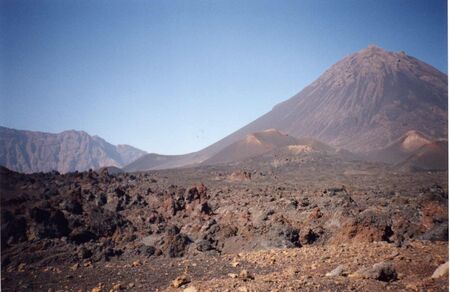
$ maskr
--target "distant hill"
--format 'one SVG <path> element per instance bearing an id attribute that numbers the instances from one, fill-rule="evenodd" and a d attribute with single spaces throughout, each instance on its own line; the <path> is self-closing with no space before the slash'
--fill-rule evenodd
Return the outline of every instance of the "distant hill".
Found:
<path id="1" fill-rule="evenodd" d="M 277 156 L 284 156 L 288 157 L 301 154 L 316 153 L 328 154 L 345 159 L 358 159 L 358 157 L 347 151 L 334 148 L 324 143 L 312 138 L 296 138 L 283 133 L 275 129 L 269 129 L 264 131 L 250 134 L 243 139 L 232 144 L 226 147 L 218 153 L 209 159 L 205 160 L 202 164 L 207 165 L 219 164 L 232 162 L 245 161 L 250 158 L 255 158 L 262 155 Z"/>
<path id="2" fill-rule="evenodd" d="M 448 169 L 448 140 L 442 140 L 440 141 L 435 141 L 424 145 L 415 151 L 406 159 L 397 165 L 397 168 L 399 168 L 416 171 L 423 171 L 444 170 Z"/>
<path id="3" fill-rule="evenodd" d="M 146 152 L 127 145 L 120 145 L 116 146 L 109 143 L 97 136 L 90 136 L 86 132 L 71 130 L 56 134 L 30 131 L 18 130 L 2 127 L 0 127 L 0 165 L 16 171 L 25 173 L 38 172 L 47 172 L 52 170 L 56 170 L 63 173 L 77 170 L 81 171 L 89 169 L 96 169 L 102 167 L 110 166 L 121 167 L 135 160 L 145 154 Z"/>
<path id="4" fill-rule="evenodd" d="M 152 153 L 145 155 L 133 162 L 122 169 L 129 172 L 168 168 L 186 167 L 198 165 L 211 165 L 231 162 L 244 161 L 249 158 L 256 157 L 263 154 L 272 153 L 279 153 L 280 151 L 289 155 L 308 152 L 339 153 L 340 157 L 355 158 L 355 155 L 347 151 L 334 148 L 317 140 L 310 138 L 296 138 L 283 133 L 275 129 L 268 129 L 263 131 L 250 134 L 243 139 L 236 142 L 226 147 L 208 159 L 204 159 L 201 153 L 191 153 L 183 155 L 163 155 Z"/>
<path id="5" fill-rule="evenodd" d="M 398 139 L 385 147 L 384 148 L 368 152 L 366 155 L 367 160 L 382 162 L 392 164 L 396 164 L 402 162 L 410 156 L 417 150 L 423 146 L 432 142 L 430 138 L 425 136 L 424 134 L 413 130 L 406 133 Z"/>
<path id="6" fill-rule="evenodd" d="M 128 172 L 149 170 L 163 168 L 174 168 L 185 165 L 187 164 L 183 164 L 183 158 L 186 157 L 189 159 L 189 155 L 161 155 L 153 153 L 149 153 L 132 162 L 124 167 L 123 170 Z"/>
<path id="7" fill-rule="evenodd" d="M 393 165 L 397 168 L 408 170 L 413 170 L 417 171 L 424 170 L 447 170 L 448 153 L 447 155 L 448 144 L 447 140 L 434 140 L 420 132 L 411 130 L 406 133 L 398 139 L 384 148 L 366 153 L 364 156 L 365 159 L 370 161 L 387 163 Z"/>
<path id="8" fill-rule="evenodd" d="M 295 138 L 282 133 L 274 129 L 271 129 L 247 135 L 245 138 L 228 146 L 210 158 L 203 162 L 205 164 L 213 164 L 237 161 L 262 154 L 279 147 L 298 144 L 298 140 Z"/>

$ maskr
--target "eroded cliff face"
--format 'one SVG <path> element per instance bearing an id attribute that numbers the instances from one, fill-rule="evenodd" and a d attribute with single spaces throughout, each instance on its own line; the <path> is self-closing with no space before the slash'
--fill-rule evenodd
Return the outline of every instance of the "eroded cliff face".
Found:
<path id="1" fill-rule="evenodd" d="M 83 171 L 91 168 L 95 169 L 106 166 L 112 166 L 121 167 L 131 162 L 145 154 L 143 151 L 127 145 L 122 145 L 116 146 L 109 143 L 97 136 L 91 136 L 82 131 L 66 131 L 56 134 L 17 130 L 0 127 L 0 164 L 14 170 L 25 173 L 38 172 L 45 172 L 56 170 L 63 173 L 76 170 Z"/>

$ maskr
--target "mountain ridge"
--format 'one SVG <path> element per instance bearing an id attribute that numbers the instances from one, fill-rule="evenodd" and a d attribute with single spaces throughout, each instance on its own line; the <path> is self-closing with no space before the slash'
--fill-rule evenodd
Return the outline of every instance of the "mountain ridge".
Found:
<path id="1" fill-rule="evenodd" d="M 102 138 L 98 136 L 91 136 L 84 131 L 68 130 L 58 133 L 49 133 L 37 131 L 19 130 L 4 127 L 0 126 L 0 147 L 2 151 L 0 154 L 0 164 L 13 170 L 26 173 L 35 172 L 45 172 L 56 170 L 63 173 L 77 170 L 82 171 L 92 168 L 93 169 L 110 166 L 121 167 L 144 155 L 146 152 L 128 145 L 112 145 Z"/>

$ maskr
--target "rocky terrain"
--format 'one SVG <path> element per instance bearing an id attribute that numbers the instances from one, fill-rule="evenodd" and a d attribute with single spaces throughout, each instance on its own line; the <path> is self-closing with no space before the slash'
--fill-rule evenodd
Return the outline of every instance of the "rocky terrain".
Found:
<path id="1" fill-rule="evenodd" d="M 75 131 L 53 134 L 0 128 L 0 166 L 0 172 L 1 216 L 1 288 L 5 291 L 117 291 L 122 290 L 153 291 L 379 291 L 383 290 L 448 291 L 448 201 L 447 76 L 430 66 L 402 52 L 388 52 L 373 45 L 338 62 L 296 96 L 274 107 L 272 111 L 218 142 L 200 151 L 184 155 L 149 154 L 127 145 L 115 146 L 98 137 Z"/>
<path id="2" fill-rule="evenodd" d="M 60 172 L 81 171 L 109 166 L 122 167 L 132 162 L 146 153 L 146 152 L 128 145 L 112 145 L 101 138 L 97 136 L 90 136 L 86 132 L 73 130 L 55 134 L 49 133 L 18 130 L 0 127 L 0 165 L 7 167 L 13 170 L 26 173 L 56 170 Z"/>
<path id="3" fill-rule="evenodd" d="M 117 291 L 123 289 L 146 291 L 165 290 L 172 291 L 296 291 L 353 290 L 364 291 L 391 290 L 448 290 L 448 267 L 437 268 L 448 261 L 448 184 L 446 171 L 412 172 L 387 165 L 356 160 L 340 152 L 307 151 L 303 148 L 287 146 L 245 160 L 217 165 L 136 173 L 108 173 L 108 169 L 60 174 L 56 172 L 28 174 L 21 174 L 2 168 L 0 182 L 1 198 L 2 290 L 7 291 L 27 290 L 52 291 Z"/>

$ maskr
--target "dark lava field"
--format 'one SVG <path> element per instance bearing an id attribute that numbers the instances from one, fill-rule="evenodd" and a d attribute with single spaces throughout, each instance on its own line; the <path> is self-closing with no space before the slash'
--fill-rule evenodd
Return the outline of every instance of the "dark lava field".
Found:
<path id="1" fill-rule="evenodd" d="M 447 172 L 417 172 L 325 154 L 308 153 L 291 156 L 261 156 L 241 162 L 210 166 L 131 173 L 109 173 L 107 169 L 86 172 L 21 174 L 1 168 L 1 282 L 3 291 L 114 291 L 125 290 L 148 291 L 340 291 L 348 290 L 363 291 L 395 290 L 420 291 L 448 291 L 448 205 Z"/>

